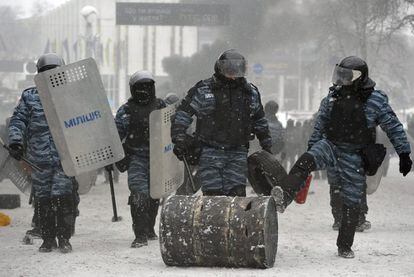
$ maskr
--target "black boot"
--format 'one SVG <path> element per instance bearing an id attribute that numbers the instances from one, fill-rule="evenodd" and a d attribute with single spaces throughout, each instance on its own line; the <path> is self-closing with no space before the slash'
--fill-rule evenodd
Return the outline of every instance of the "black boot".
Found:
<path id="1" fill-rule="evenodd" d="M 133 223 L 132 226 L 135 236 L 135 238 L 131 245 L 132 248 L 137 248 L 148 245 L 148 238 L 147 236 L 149 232 L 150 217 L 148 212 L 149 208 L 149 195 L 142 193 L 138 193 L 130 195 L 128 203 L 131 209 L 131 214 Z"/>
<path id="2" fill-rule="evenodd" d="M 29 245 L 33 244 L 33 240 L 36 239 L 41 238 L 41 232 L 40 227 L 39 218 L 36 206 L 37 205 L 36 202 L 37 202 L 36 198 L 34 198 L 33 205 L 34 205 L 34 209 L 31 226 L 34 228 L 29 230 L 28 230 L 25 235 L 23 239 L 23 244 Z"/>
<path id="3" fill-rule="evenodd" d="M 371 228 L 371 222 L 367 220 L 365 214 L 361 211 L 359 216 L 358 223 L 356 229 L 357 232 L 362 232 Z"/>
<path id="4" fill-rule="evenodd" d="M 371 228 L 371 222 L 366 220 L 366 215 L 368 212 L 367 197 L 366 192 L 366 188 L 365 186 L 363 196 L 361 200 L 361 209 L 358 222 L 356 229 L 357 232 L 362 232 Z"/>
<path id="5" fill-rule="evenodd" d="M 341 191 L 339 187 L 333 186 L 331 184 L 330 191 L 330 201 L 331 209 L 334 220 L 334 222 L 332 226 L 332 229 L 338 231 L 341 224 L 342 214 L 342 207 L 343 203 L 341 193 Z"/>
<path id="6" fill-rule="evenodd" d="M 275 200 L 276 206 L 278 212 L 283 213 L 286 208 L 293 200 L 296 196 L 297 193 L 305 182 L 309 174 L 316 169 L 316 165 L 313 157 L 310 153 L 305 152 L 296 162 L 288 174 L 281 183 L 281 187 L 277 186 L 273 188 L 271 194 Z"/>
<path id="7" fill-rule="evenodd" d="M 59 251 L 62 253 L 68 253 L 72 251 L 72 247 L 69 241 L 71 237 L 73 227 L 74 219 L 74 203 L 72 195 L 64 195 L 53 198 L 56 206 L 57 224 L 57 235 L 59 247 Z"/>
<path id="8" fill-rule="evenodd" d="M 75 180 L 74 182 L 73 195 L 73 206 L 74 204 L 73 210 L 74 214 L 72 227 L 71 231 L 71 235 L 72 237 L 75 233 L 76 218 L 78 217 L 80 213 L 78 208 L 80 201 L 80 199 L 78 191 L 79 187 L 79 183 Z"/>
<path id="9" fill-rule="evenodd" d="M 154 229 L 155 224 L 159 206 L 159 200 L 155 200 L 151 198 L 149 200 L 149 226 L 148 235 L 147 233 L 148 240 L 158 240 L 158 237 Z"/>
<path id="10" fill-rule="evenodd" d="M 353 258 L 355 257 L 354 253 L 351 248 L 353 244 L 355 232 L 358 221 L 360 210 L 360 206 L 358 205 L 353 207 L 349 207 L 343 204 L 343 211 L 341 224 L 338 235 L 337 242 L 338 252 L 338 256 L 345 258 Z"/>
<path id="11" fill-rule="evenodd" d="M 55 236 L 56 238 L 56 229 L 55 212 L 50 198 L 39 198 L 36 203 L 36 210 L 40 225 L 41 235 L 43 242 L 39 249 L 39 252 L 50 252 L 57 247 L 56 241 Z"/>

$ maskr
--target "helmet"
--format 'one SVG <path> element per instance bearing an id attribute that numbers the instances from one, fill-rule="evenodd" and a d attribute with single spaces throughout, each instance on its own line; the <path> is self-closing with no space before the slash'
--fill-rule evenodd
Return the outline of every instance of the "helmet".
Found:
<path id="1" fill-rule="evenodd" d="M 279 106 L 275 101 L 272 100 L 270 101 L 265 104 L 265 108 L 264 109 L 266 114 L 269 114 L 274 115 L 278 112 Z"/>
<path id="2" fill-rule="evenodd" d="M 153 75 L 148 71 L 136 71 L 130 78 L 129 82 L 130 90 L 133 100 L 142 105 L 146 105 L 150 103 L 155 97 L 155 81 Z"/>
<path id="3" fill-rule="evenodd" d="M 375 86 L 375 82 L 368 77 L 368 66 L 365 61 L 358 57 L 354 56 L 350 56 L 345 58 L 338 64 L 335 67 L 332 79 L 333 85 L 343 86 L 347 86 L 354 85 L 358 88 L 371 88 Z"/>
<path id="4" fill-rule="evenodd" d="M 164 101 L 167 105 L 171 105 L 179 101 L 179 97 L 174 93 L 168 93 L 165 98 Z"/>
<path id="5" fill-rule="evenodd" d="M 230 79 L 244 77 L 246 73 L 247 63 L 243 55 L 242 55 L 235 50 L 231 49 L 225 51 L 220 55 L 215 64 L 215 72 L 218 74 Z"/>
<path id="6" fill-rule="evenodd" d="M 137 83 L 141 83 L 150 82 L 155 83 L 155 81 L 154 77 L 152 73 L 148 71 L 136 71 L 130 78 L 129 83 L 130 87 L 135 85 Z"/>
<path id="7" fill-rule="evenodd" d="M 63 58 L 54 53 L 48 53 L 40 56 L 38 60 L 36 65 L 38 73 L 43 72 L 47 70 L 53 69 L 53 68 L 65 65 Z"/>

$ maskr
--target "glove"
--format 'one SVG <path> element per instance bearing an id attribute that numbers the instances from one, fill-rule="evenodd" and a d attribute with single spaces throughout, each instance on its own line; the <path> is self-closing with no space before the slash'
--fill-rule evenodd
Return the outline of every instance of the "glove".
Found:
<path id="1" fill-rule="evenodd" d="M 111 164 L 109 165 L 108 165 L 104 167 L 106 171 L 113 171 L 114 169 L 113 165 Z"/>
<path id="2" fill-rule="evenodd" d="M 400 157 L 399 168 L 400 173 L 402 173 L 404 177 L 405 176 L 411 171 L 412 165 L 412 161 L 410 158 L 409 153 L 402 153 L 398 156 Z"/>
<path id="3" fill-rule="evenodd" d="M 24 150 L 22 145 L 18 144 L 12 144 L 10 145 L 9 146 L 9 152 L 10 156 L 19 161 L 23 158 Z"/>
<path id="4" fill-rule="evenodd" d="M 180 161 L 182 161 L 184 156 L 187 154 L 188 150 L 187 144 L 185 139 L 181 140 L 176 141 L 173 150 L 173 152 L 177 157 Z"/>

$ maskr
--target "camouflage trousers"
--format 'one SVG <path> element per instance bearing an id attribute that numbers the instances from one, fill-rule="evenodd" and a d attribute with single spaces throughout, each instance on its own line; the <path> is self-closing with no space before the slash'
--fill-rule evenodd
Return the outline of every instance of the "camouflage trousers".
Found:
<path id="1" fill-rule="evenodd" d="M 74 190 L 75 178 L 67 176 L 60 165 L 53 165 L 48 167 L 44 166 L 42 171 L 34 171 L 31 175 L 33 188 L 37 199 L 44 198 L 49 198 L 55 196 L 72 195 Z"/>
<path id="2" fill-rule="evenodd" d="M 204 146 L 200 157 L 199 168 L 199 173 L 201 184 L 202 192 L 211 191 L 223 191 L 225 194 L 229 192 L 234 188 L 238 186 L 245 186 L 247 179 L 247 148 L 241 147 L 235 150 L 223 150 L 210 147 Z"/>
<path id="3" fill-rule="evenodd" d="M 136 149 L 131 153 L 129 167 L 127 172 L 128 174 L 128 185 L 129 189 L 132 194 L 140 193 L 144 193 L 149 195 L 149 150 L 146 148 L 139 148 L 141 149 Z"/>
<path id="4" fill-rule="evenodd" d="M 330 168 L 334 170 L 336 173 L 337 180 L 339 180 L 341 185 L 341 193 L 344 204 L 350 207 L 360 204 L 363 196 L 366 183 L 366 178 L 362 163 L 362 159 L 359 153 L 359 149 L 355 148 L 335 145 L 327 139 L 322 139 L 313 145 L 311 149 L 307 152 L 314 157 L 316 165 L 316 170 L 322 170 Z"/>
<path id="5" fill-rule="evenodd" d="M 336 208 L 337 207 L 342 206 L 342 201 L 340 196 L 338 201 L 338 197 L 335 197 L 335 195 L 340 195 L 342 190 L 342 187 L 340 174 L 336 169 L 331 167 L 327 169 L 327 177 L 328 183 L 330 186 L 330 193 L 331 199 L 330 204 L 332 208 Z M 368 213 L 367 197 L 366 190 L 367 188 L 365 183 L 363 193 L 361 200 L 361 213 L 366 214 Z M 339 203 L 336 203 L 337 200 Z"/>

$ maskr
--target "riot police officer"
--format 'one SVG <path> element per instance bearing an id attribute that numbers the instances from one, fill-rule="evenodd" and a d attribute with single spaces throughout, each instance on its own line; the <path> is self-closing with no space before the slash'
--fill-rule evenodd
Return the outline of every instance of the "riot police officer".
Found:
<path id="1" fill-rule="evenodd" d="M 262 148 L 270 152 L 272 141 L 260 98 L 260 94 L 257 88 L 245 80 L 246 66 L 246 60 L 241 54 L 234 50 L 227 50 L 220 55 L 214 66 L 215 72 L 212 77 L 201 81 L 191 88 L 186 96 L 178 107 L 172 123 L 171 132 L 172 140 L 175 145 L 174 152 L 179 159 L 183 159 L 187 153 L 189 144 L 186 132 L 193 120 L 193 116 L 197 117 L 196 128 L 196 137 L 201 144 L 202 149 L 199 161 L 199 173 L 202 191 L 204 195 L 246 196 L 245 186 L 247 177 L 247 156 L 249 141 L 256 135 L 260 142 Z"/>
<path id="2" fill-rule="evenodd" d="M 375 83 L 368 75 L 368 66 L 361 58 L 351 56 L 343 59 L 335 68 L 333 76 L 333 85 L 330 89 L 328 96 L 322 100 L 319 110 L 313 133 L 308 142 L 308 150 L 297 161 L 286 178 L 282 182 L 282 187 L 275 187 L 272 192 L 277 204 L 278 209 L 281 213 L 293 199 L 310 172 L 330 168 L 334 169 L 341 181 L 342 215 L 337 241 L 338 255 L 345 258 L 354 258 L 354 253 L 351 248 L 359 218 L 361 201 L 366 183 L 366 174 L 374 175 L 379 166 L 381 160 L 385 155 L 385 149 L 379 145 L 375 143 L 375 128 L 378 124 L 389 138 L 400 158 L 400 172 L 405 176 L 410 172 L 412 165 L 410 157 L 411 150 L 403 126 L 388 103 L 388 97 L 384 92 L 375 89 Z"/>
<path id="3" fill-rule="evenodd" d="M 129 82 L 131 96 L 126 104 L 122 105 L 117 112 L 115 120 L 119 135 L 124 144 L 124 149 L 127 157 L 117 164 L 118 169 L 122 172 L 128 169 L 128 185 L 131 193 L 128 202 L 130 206 L 135 238 L 131 245 L 132 248 L 140 247 L 148 244 L 147 240 L 154 240 L 158 239 L 154 229 L 159 203 L 158 199 L 152 199 L 149 194 L 149 116 L 152 111 L 163 108 L 166 106 L 163 100 L 156 98 L 155 87 L 155 81 L 153 75 L 147 71 L 138 71 L 131 76 Z"/>
<path id="4" fill-rule="evenodd" d="M 34 170 L 31 175 L 35 194 L 35 211 L 38 216 L 43 242 L 39 249 L 40 252 L 48 252 L 57 247 L 56 238 L 57 236 L 59 249 L 63 254 L 72 251 L 72 247 L 69 241 L 73 227 L 74 221 L 74 212 L 75 206 L 73 194 L 75 178 L 66 176 L 63 171 L 58 153 L 50 131 L 39 95 L 36 87 L 32 87 L 23 91 L 22 95 L 16 108 L 11 118 L 9 126 L 9 146 L 11 150 L 10 155 L 19 160 L 26 154 L 26 158 L 44 170 L 40 171 Z M 43 55 L 38 59 L 37 66 L 38 73 L 64 65 L 64 59 L 53 53 Z M 27 146 L 26 152 L 24 148 L 25 141 Z"/>

